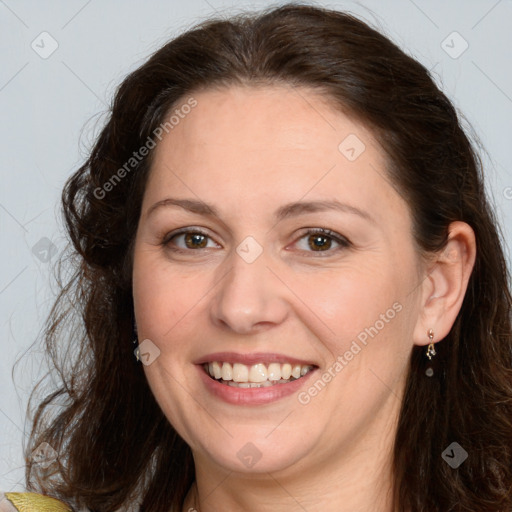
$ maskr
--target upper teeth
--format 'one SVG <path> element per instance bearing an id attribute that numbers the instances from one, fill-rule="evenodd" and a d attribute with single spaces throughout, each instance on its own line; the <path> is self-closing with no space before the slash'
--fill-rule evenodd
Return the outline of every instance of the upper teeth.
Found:
<path id="1" fill-rule="evenodd" d="M 268 365 L 260 363 L 250 366 L 240 363 L 219 362 L 215 361 L 204 365 L 205 369 L 211 377 L 227 381 L 242 382 L 261 383 L 267 381 L 278 381 L 282 379 L 287 380 L 291 377 L 296 379 L 307 374 L 314 367 L 309 365 L 270 363 Z"/>

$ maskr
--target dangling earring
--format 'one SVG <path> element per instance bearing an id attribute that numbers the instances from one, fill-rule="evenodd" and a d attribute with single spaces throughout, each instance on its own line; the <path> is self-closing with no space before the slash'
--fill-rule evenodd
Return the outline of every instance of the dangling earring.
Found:
<path id="1" fill-rule="evenodd" d="M 428 334 L 430 342 L 427 349 L 426 354 L 430 361 L 433 358 L 431 357 L 436 355 L 436 353 L 433 342 L 434 334 L 433 329 L 429 329 Z M 434 371 L 432 367 L 429 366 L 426 370 L 425 373 L 428 377 L 432 377 L 434 375 Z"/>
<path id="2" fill-rule="evenodd" d="M 133 334 L 134 338 L 133 343 L 136 344 L 138 343 L 138 336 L 137 329 L 135 321 L 133 323 Z M 134 354 L 138 363 L 140 360 L 140 350 L 138 344 L 134 351 Z"/>
<path id="3" fill-rule="evenodd" d="M 429 329 L 428 334 L 430 342 L 427 349 L 426 354 L 430 361 L 433 358 L 431 357 L 436 355 L 436 353 L 433 342 L 434 334 L 433 329 Z"/>

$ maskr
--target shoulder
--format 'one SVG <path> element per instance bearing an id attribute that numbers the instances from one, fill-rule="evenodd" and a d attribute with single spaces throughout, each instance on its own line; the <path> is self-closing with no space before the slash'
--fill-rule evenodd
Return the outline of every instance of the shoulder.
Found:
<path id="1" fill-rule="evenodd" d="M 36 493 L 30 492 L 0 492 L 0 512 L 73 512 L 72 508 L 60 501 L 54 498 Z"/>

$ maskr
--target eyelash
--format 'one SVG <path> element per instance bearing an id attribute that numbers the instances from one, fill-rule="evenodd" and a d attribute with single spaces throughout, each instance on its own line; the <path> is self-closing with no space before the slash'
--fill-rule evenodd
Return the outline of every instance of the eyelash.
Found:
<path id="1" fill-rule="evenodd" d="M 301 234 L 301 236 L 293 243 L 295 243 L 311 235 L 319 234 L 329 238 L 339 244 L 339 247 L 331 249 L 315 251 L 311 250 L 310 251 L 304 250 L 301 252 L 310 253 L 314 255 L 325 255 L 329 256 L 334 252 L 351 247 L 351 242 L 346 238 L 331 230 L 324 228 L 309 228 Z M 209 248 L 187 249 L 171 247 L 171 241 L 179 236 L 189 234 L 196 234 L 204 236 L 211 240 L 212 240 L 209 234 L 199 228 L 188 228 L 167 234 L 162 241 L 162 245 L 177 253 L 189 253 L 203 249 L 207 249 Z"/>

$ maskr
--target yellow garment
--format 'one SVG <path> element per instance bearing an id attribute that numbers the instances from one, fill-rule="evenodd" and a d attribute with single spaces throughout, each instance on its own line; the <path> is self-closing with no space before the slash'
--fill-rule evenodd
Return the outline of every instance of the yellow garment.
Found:
<path id="1" fill-rule="evenodd" d="M 19 512 L 72 512 L 71 508 L 62 502 L 54 498 L 35 493 L 25 492 L 7 492 L 3 494 L 14 506 Z"/>

